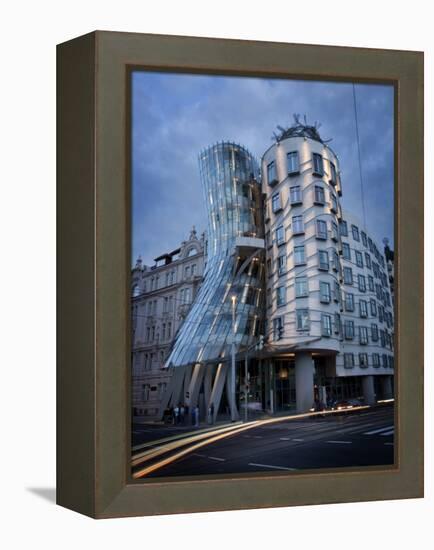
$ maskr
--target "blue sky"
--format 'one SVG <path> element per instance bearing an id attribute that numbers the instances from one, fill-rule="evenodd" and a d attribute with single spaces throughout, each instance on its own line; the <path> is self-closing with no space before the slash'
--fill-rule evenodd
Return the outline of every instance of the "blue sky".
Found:
<path id="1" fill-rule="evenodd" d="M 342 83 L 202 75 L 193 75 L 136 71 L 132 76 L 132 262 L 141 255 L 145 264 L 152 265 L 154 257 L 177 248 L 181 241 L 187 238 L 193 224 L 200 233 L 206 228 L 206 219 L 198 168 L 198 155 L 201 149 L 222 140 L 234 141 L 247 147 L 259 159 L 272 143 L 272 137 L 277 125 L 287 126 L 293 123 L 293 113 L 306 114 L 308 123 L 321 122 L 320 134 L 323 139 L 332 138 L 330 145 L 340 159 L 343 190 L 342 205 L 361 218 L 361 195 L 352 84 Z M 367 228 L 380 243 L 387 236 L 393 244 L 393 109 L 393 86 L 356 84 L 356 91 Z"/>

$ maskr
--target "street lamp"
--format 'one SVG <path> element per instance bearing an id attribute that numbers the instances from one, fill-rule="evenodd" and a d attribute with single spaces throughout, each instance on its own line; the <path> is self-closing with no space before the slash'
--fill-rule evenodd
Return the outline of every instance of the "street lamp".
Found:
<path id="1" fill-rule="evenodd" d="M 237 420 L 235 412 L 235 404 L 236 400 L 235 395 L 235 342 L 236 329 L 235 324 L 236 299 L 236 295 L 232 295 L 231 299 L 232 301 L 232 335 L 231 358 L 231 382 L 230 386 L 231 392 L 231 421 L 233 422 Z"/>

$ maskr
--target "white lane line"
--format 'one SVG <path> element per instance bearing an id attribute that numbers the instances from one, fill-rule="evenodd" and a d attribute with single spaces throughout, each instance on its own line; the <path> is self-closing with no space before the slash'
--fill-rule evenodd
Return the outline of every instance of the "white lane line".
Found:
<path id="1" fill-rule="evenodd" d="M 278 439 L 285 441 L 290 441 L 291 439 L 290 438 L 282 437 Z"/>
<path id="2" fill-rule="evenodd" d="M 384 445 L 391 446 L 395 445 L 394 444 L 393 442 L 385 442 Z"/>
<path id="3" fill-rule="evenodd" d="M 380 436 L 388 436 L 394 434 L 394 429 L 391 430 L 386 432 L 381 433 Z"/>
<path id="4" fill-rule="evenodd" d="M 295 438 L 291 440 L 293 440 L 293 441 L 298 442 L 302 442 L 305 440 L 303 439 L 297 438 L 297 439 Z"/>
<path id="5" fill-rule="evenodd" d="M 297 470 L 294 468 L 283 467 L 272 465 L 263 464 L 255 463 L 250 463 L 247 465 L 251 466 L 267 468 L 279 470 L 293 471 Z"/>
<path id="6" fill-rule="evenodd" d="M 366 432 L 363 433 L 363 435 L 373 435 L 379 433 L 383 431 L 389 430 L 395 427 L 392 424 L 391 426 L 387 426 L 379 429 L 373 430 Z"/>
<path id="7" fill-rule="evenodd" d="M 206 458 L 206 455 L 197 453 L 192 453 L 192 455 L 203 458 Z"/>
<path id="8" fill-rule="evenodd" d="M 352 441 L 333 440 L 328 440 L 330 441 L 326 441 L 326 443 L 337 444 L 352 444 Z"/>
<path id="9" fill-rule="evenodd" d="M 206 458 L 218 461 L 226 461 L 224 460 L 226 459 L 217 457 L 209 456 Z"/>

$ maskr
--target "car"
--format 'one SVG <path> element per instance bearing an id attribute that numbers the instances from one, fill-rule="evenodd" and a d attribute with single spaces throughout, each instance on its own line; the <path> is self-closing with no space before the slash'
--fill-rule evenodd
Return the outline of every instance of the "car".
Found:
<path id="1" fill-rule="evenodd" d="M 353 404 L 351 400 L 341 400 L 334 402 L 332 406 L 332 410 L 339 410 L 337 411 L 344 410 L 349 410 L 353 408 L 358 405 Z"/>

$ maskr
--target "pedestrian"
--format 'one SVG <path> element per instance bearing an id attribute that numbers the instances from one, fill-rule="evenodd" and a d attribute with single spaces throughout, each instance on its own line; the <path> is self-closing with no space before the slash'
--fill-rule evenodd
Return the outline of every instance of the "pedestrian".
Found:
<path id="1" fill-rule="evenodd" d="M 199 421 L 199 408 L 196 404 L 195 411 L 195 426 L 198 427 L 199 427 L 200 422 Z"/>
<path id="2" fill-rule="evenodd" d="M 185 416 L 185 409 L 184 405 L 181 405 L 180 408 L 180 421 L 182 425 L 184 424 Z"/>
<path id="3" fill-rule="evenodd" d="M 179 421 L 179 408 L 177 405 L 174 409 L 174 424 L 177 425 Z"/>

